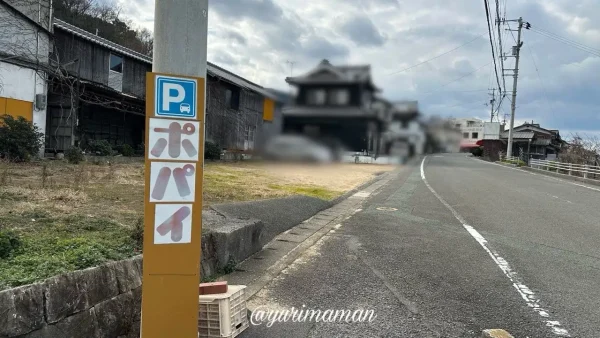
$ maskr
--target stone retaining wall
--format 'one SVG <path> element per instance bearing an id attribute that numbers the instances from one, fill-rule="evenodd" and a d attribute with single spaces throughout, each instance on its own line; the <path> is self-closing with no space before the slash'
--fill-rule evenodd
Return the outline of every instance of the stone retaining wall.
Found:
<path id="1" fill-rule="evenodd" d="M 96 267 L 68 273 L 50 278 L 42 282 L 6 290 L 0 291 L 0 338 L 9 337 L 62 338 L 139 338 L 141 302 L 142 268 L 142 255 L 128 259 L 109 263 Z M 206 212 L 204 219 L 206 228 L 202 237 L 202 276 L 211 276 L 231 262 L 240 262 L 261 249 L 263 224 L 257 220 L 246 220 L 234 219 Z"/>
<path id="2" fill-rule="evenodd" d="M 0 337 L 23 337 L 100 338 L 111 337 L 128 338 L 139 337 L 139 327 L 141 300 L 142 268 L 142 257 L 138 256 L 127 260 L 108 263 L 98 267 L 73 272 L 53 277 L 42 282 L 3 291 L 0 292 Z"/>

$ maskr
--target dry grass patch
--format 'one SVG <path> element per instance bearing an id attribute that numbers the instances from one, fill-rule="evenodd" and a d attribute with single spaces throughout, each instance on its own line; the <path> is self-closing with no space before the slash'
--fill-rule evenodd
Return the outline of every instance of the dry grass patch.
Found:
<path id="1" fill-rule="evenodd" d="M 59 161 L 46 161 L 38 163 L 17 164 L 0 162 L 0 235 L 18 239 L 19 246 L 6 258 L 0 258 L 0 289 L 34 282 L 64 272 L 93 266 L 108 260 L 122 259 L 139 253 L 141 233 L 140 218 L 143 214 L 144 202 L 144 164 L 142 160 L 114 162 L 96 160 L 74 165 Z M 236 163 L 212 163 L 205 164 L 203 195 L 205 207 L 210 204 L 280 197 L 299 194 L 330 200 L 370 179 L 380 172 L 391 170 L 392 166 L 362 165 L 355 164 L 324 166 L 276 165 L 244 162 Z"/>

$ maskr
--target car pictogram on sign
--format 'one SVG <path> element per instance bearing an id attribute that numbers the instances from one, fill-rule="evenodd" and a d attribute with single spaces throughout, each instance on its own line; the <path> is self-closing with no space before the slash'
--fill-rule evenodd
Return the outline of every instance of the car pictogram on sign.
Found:
<path id="1" fill-rule="evenodd" d="M 182 103 L 180 106 L 180 113 L 190 113 L 191 109 L 190 105 L 186 103 Z"/>

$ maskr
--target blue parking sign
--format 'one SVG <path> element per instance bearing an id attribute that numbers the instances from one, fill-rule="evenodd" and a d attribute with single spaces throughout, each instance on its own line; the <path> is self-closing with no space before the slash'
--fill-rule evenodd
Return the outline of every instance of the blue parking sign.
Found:
<path id="1" fill-rule="evenodd" d="M 158 75 L 155 78 L 155 114 L 158 116 L 186 118 L 196 118 L 197 114 L 197 81 L 193 79 L 180 78 Z"/>

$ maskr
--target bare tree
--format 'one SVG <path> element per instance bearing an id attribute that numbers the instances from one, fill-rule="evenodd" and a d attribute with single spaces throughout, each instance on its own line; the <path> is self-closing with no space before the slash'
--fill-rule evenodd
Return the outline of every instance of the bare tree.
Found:
<path id="1" fill-rule="evenodd" d="M 566 146 L 564 147 L 560 155 L 560 161 L 567 163 L 595 165 L 600 165 L 600 138 L 592 135 L 582 135 L 578 133 L 572 133 Z"/>

